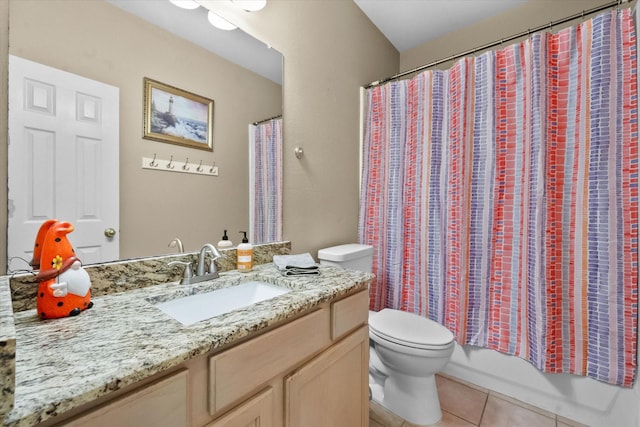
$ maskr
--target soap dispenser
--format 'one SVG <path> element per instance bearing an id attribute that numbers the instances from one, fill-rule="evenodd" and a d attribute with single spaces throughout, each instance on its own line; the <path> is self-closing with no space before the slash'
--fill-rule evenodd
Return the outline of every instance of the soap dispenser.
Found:
<path id="1" fill-rule="evenodd" d="M 240 231 L 239 233 L 243 234 L 242 243 L 238 245 L 237 250 L 237 269 L 242 272 L 247 272 L 252 270 L 253 264 L 253 247 L 248 241 L 246 235 L 246 231 Z"/>
<path id="2" fill-rule="evenodd" d="M 227 231 L 225 228 L 223 235 L 221 239 L 217 244 L 217 247 L 220 249 L 232 247 L 233 244 L 232 243 L 229 239 L 227 235 Z"/>

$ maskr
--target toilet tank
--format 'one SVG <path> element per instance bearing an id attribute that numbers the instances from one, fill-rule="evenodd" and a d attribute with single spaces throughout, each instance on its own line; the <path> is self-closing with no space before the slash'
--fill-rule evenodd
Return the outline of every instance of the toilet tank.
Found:
<path id="1" fill-rule="evenodd" d="M 318 257 L 320 264 L 331 265 L 349 269 L 368 272 L 372 272 L 373 247 L 369 245 L 351 243 L 322 249 L 318 251 Z"/>

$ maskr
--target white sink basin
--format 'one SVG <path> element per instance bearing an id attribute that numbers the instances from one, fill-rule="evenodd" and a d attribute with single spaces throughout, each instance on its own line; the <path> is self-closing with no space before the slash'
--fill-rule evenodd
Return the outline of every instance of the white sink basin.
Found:
<path id="1" fill-rule="evenodd" d="M 206 293 L 192 295 L 156 304 L 155 306 L 184 325 L 189 325 L 251 305 L 290 292 L 290 289 L 258 281 L 250 281 L 239 285 L 221 289 Z"/>

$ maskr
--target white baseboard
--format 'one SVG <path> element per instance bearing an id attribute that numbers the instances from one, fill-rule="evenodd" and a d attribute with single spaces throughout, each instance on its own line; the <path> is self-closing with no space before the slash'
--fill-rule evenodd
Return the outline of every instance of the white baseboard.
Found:
<path id="1" fill-rule="evenodd" d="M 539 371 L 529 363 L 517 357 L 505 355 L 496 351 L 476 347 L 456 345 L 451 361 L 443 371 L 445 374 L 511 397 L 570 419 L 594 427 L 638 427 L 640 410 L 640 392 L 637 384 L 631 389 L 606 384 L 589 378 L 567 374 L 546 374 Z"/>

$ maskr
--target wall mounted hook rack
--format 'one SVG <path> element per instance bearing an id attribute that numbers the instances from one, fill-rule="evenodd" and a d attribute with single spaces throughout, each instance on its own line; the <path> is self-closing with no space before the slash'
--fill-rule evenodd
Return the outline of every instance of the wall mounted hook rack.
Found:
<path id="1" fill-rule="evenodd" d="M 142 168 L 145 169 L 169 172 L 174 172 L 212 176 L 218 176 L 218 167 L 214 164 L 210 166 L 205 164 L 201 160 L 197 163 L 189 163 L 189 158 L 187 157 L 183 165 L 178 164 L 179 167 L 176 168 L 176 163 L 171 155 L 169 160 L 158 159 L 155 153 L 153 158 L 149 157 L 142 157 Z"/>

